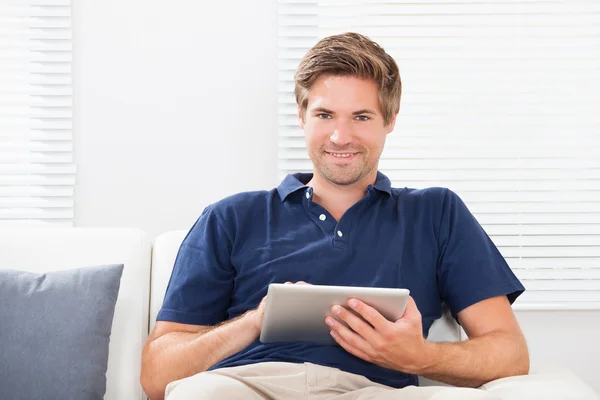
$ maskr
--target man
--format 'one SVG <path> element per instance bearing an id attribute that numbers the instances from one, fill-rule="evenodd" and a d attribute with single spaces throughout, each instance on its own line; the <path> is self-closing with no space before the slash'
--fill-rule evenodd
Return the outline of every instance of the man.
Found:
<path id="1" fill-rule="evenodd" d="M 445 188 L 395 189 L 377 167 L 387 134 L 392 132 L 399 109 L 401 83 L 397 64 L 381 47 L 362 35 L 351 33 L 321 39 L 300 62 L 295 78 L 299 122 L 304 131 L 315 173 L 289 175 L 275 190 L 236 194 L 206 208 L 180 247 L 162 309 L 144 350 L 141 383 L 151 399 L 232 399 L 352 399 L 381 398 L 424 399 L 446 390 L 449 398 L 497 398 L 474 388 L 498 378 L 529 373 L 529 358 L 525 341 L 509 305 L 525 290 L 486 234 L 457 195 Z M 270 283 L 300 282 L 315 284 L 409 288 L 412 296 L 403 319 L 391 323 L 361 301 L 350 301 L 348 305 L 367 319 L 368 324 L 340 306 L 332 310 L 353 329 L 327 318 L 338 347 L 306 343 L 259 343 L 267 287 Z M 444 302 L 469 335 L 469 340 L 458 343 L 429 343 L 425 338 L 433 321 L 441 316 Z M 418 375 L 468 388 L 416 387 Z"/>

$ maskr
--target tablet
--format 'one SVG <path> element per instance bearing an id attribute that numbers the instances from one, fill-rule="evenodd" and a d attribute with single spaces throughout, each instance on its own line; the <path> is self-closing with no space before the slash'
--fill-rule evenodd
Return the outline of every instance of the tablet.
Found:
<path id="1" fill-rule="evenodd" d="M 408 301 L 409 289 L 361 287 L 291 284 L 270 284 L 268 290 L 265 311 L 260 338 L 261 343 L 305 341 L 328 345 L 338 345 L 330 334 L 330 328 L 325 322 L 325 316 L 331 316 L 337 319 L 331 312 L 331 305 L 341 305 L 348 309 L 347 302 L 350 298 L 356 298 L 373 307 L 390 321 L 396 321 L 403 316 Z"/>

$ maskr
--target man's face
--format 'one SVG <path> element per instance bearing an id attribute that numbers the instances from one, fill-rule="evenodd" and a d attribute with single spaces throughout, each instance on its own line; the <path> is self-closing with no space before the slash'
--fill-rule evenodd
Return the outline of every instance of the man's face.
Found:
<path id="1" fill-rule="evenodd" d="M 385 126 L 378 99 L 377 85 L 372 81 L 354 77 L 325 75 L 318 78 L 310 88 L 307 108 L 304 123 L 299 115 L 300 126 L 304 128 L 308 152 L 317 173 L 329 182 L 339 185 L 350 185 L 363 179 L 378 168 L 378 162 L 384 146 L 386 135 L 394 129 L 395 117 L 389 125 Z"/>

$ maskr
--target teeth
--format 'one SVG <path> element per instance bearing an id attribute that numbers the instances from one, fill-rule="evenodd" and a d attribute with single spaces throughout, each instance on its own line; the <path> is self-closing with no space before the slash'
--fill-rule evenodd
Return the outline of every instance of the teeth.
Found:
<path id="1" fill-rule="evenodd" d="M 346 153 L 342 154 L 338 153 L 329 153 L 335 157 L 342 158 L 348 157 L 352 155 L 351 153 Z"/>

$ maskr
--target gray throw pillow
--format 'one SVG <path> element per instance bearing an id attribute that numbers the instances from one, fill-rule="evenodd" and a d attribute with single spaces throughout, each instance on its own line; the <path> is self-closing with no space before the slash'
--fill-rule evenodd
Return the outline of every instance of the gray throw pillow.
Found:
<path id="1" fill-rule="evenodd" d="M 12 270 L 0 270 L 0 399 L 15 400 L 21 399 L 34 400 L 103 399 L 106 389 L 106 377 L 109 343 L 115 306 L 118 294 L 123 266 L 119 264 L 50 272 L 42 274 Z"/>

